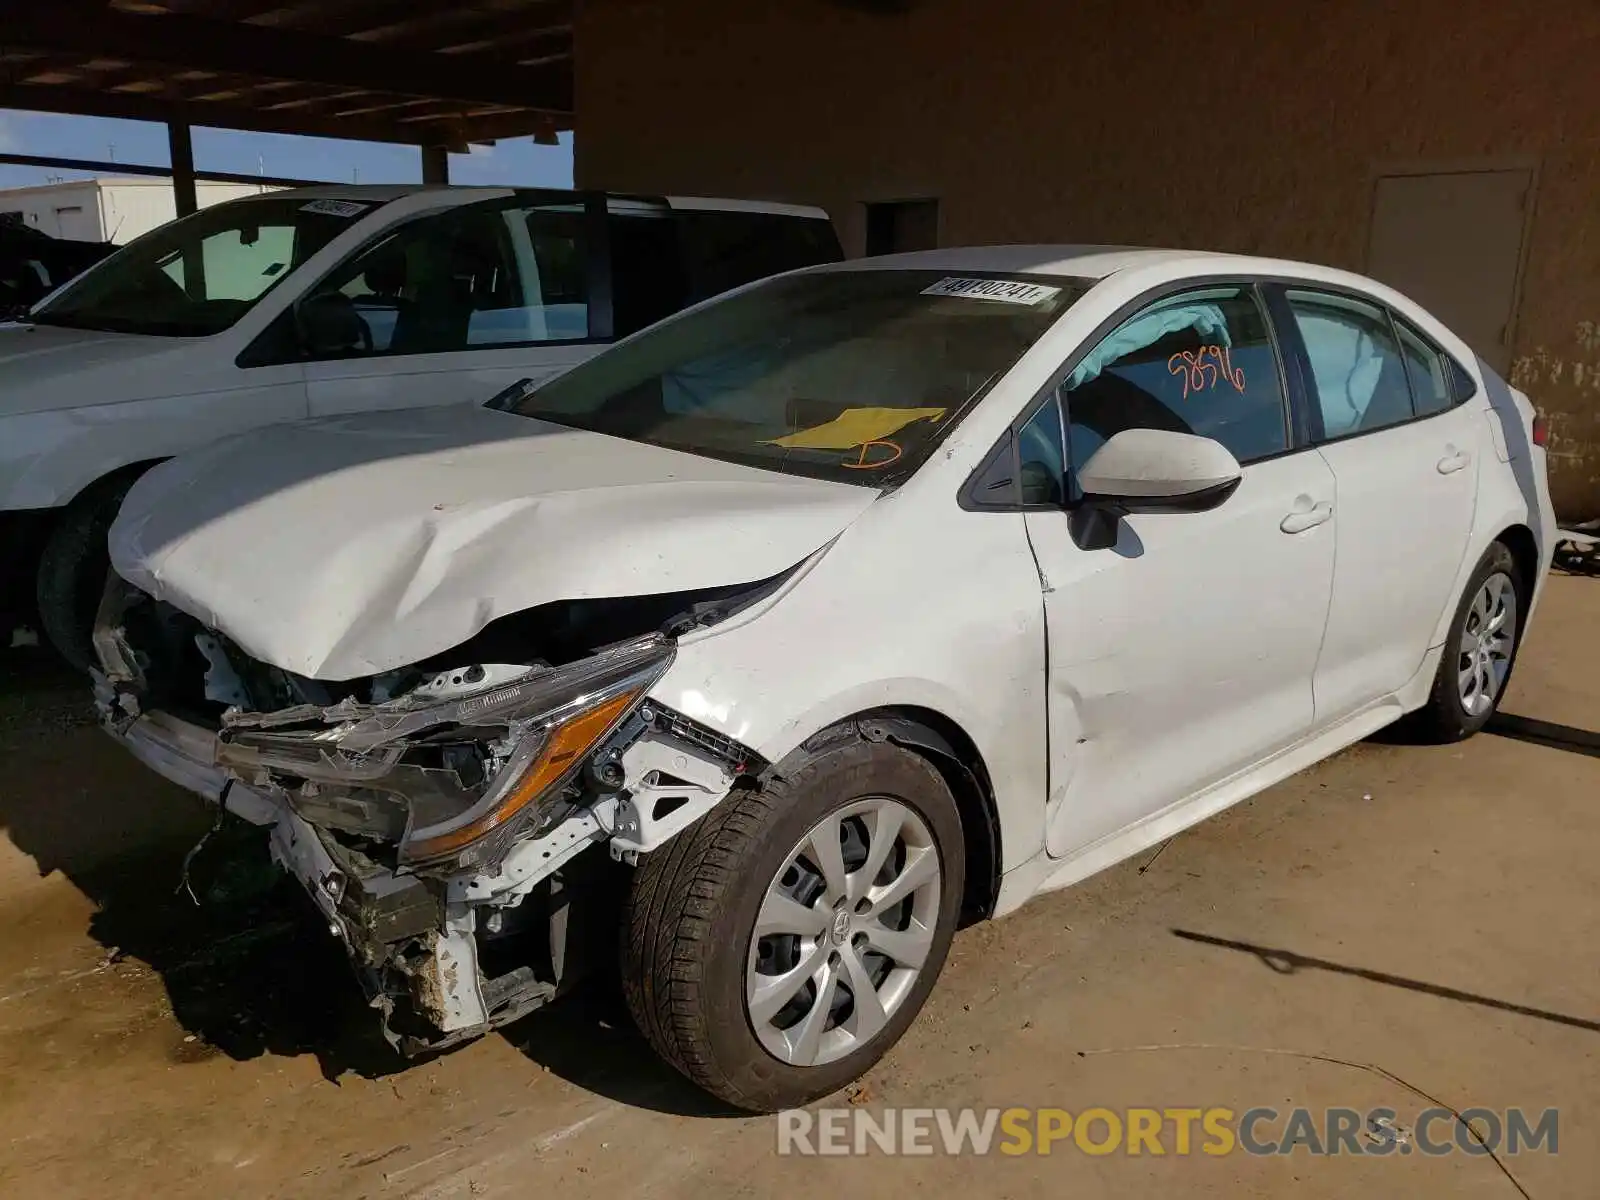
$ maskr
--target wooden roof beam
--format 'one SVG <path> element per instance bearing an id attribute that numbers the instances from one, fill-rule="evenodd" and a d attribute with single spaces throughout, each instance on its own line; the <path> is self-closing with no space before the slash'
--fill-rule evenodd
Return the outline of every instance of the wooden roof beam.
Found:
<path id="1" fill-rule="evenodd" d="M 166 123 L 176 121 L 204 127 L 409 144 L 435 144 L 462 151 L 469 144 L 524 136 L 551 137 L 562 123 L 544 112 L 511 108 L 403 121 L 366 117 L 336 118 L 320 112 L 274 111 L 227 104 L 174 101 L 151 96 L 60 86 L 38 86 L 0 82 L 0 108 L 107 117 Z"/>
<path id="2" fill-rule="evenodd" d="M 179 70 L 199 69 L 484 104 L 509 104 L 561 113 L 570 105 L 569 75 L 558 66 L 524 67 L 475 56 L 467 58 L 356 43 L 346 39 L 177 15 L 138 15 L 72 0 L 46 5 L 9 0 L 0 5 L 0 49 L 36 49 L 95 57 L 112 45 L 123 59 Z"/>

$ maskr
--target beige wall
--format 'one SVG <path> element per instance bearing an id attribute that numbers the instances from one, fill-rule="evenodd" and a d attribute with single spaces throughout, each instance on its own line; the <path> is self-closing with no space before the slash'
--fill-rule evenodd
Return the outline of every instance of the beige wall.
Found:
<path id="1" fill-rule="evenodd" d="M 937 197 L 941 243 L 1053 241 L 1165 244 L 1264 253 L 1362 268 L 1374 180 L 1385 168 L 1520 163 L 1536 166 L 1535 205 L 1525 257 L 1512 377 L 1551 418 L 1553 491 L 1565 516 L 1600 516 L 1600 5 L 1590 0 L 1406 0 L 1307 0 L 1289 5 L 1227 0 L 920 0 L 907 15 L 879 16 L 808 0 L 587 0 L 578 19 L 576 175 L 580 186 L 769 197 L 827 206 L 852 253 L 864 243 L 864 200 Z"/>

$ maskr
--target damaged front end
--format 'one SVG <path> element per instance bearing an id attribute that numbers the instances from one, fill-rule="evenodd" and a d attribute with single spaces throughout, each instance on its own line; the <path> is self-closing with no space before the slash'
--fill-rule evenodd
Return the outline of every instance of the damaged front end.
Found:
<path id="1" fill-rule="evenodd" d="M 97 699 L 105 725 L 150 766 L 270 830 L 274 858 L 303 883 L 333 933 L 342 939 L 392 1042 L 411 1052 L 464 1040 L 532 1012 L 579 976 L 589 952 L 609 953 L 614 943 L 606 924 L 620 892 L 616 864 L 653 849 L 708 810 L 760 767 L 748 750 L 646 698 L 673 660 L 678 631 L 722 618 L 753 592 L 659 599 L 619 620 L 619 610 L 522 614 L 519 627 L 460 647 L 457 659 L 340 685 L 300 678 L 250 660 L 220 635 L 113 577 L 97 623 Z M 633 636 L 594 648 L 534 634 L 543 620 L 570 632 L 576 619 L 596 637 L 634 625 Z M 465 661 L 476 652 L 541 641 L 560 650 L 518 662 Z M 676 614 L 647 633 L 636 627 L 670 609 Z M 610 854 L 581 854 L 604 841 Z"/>

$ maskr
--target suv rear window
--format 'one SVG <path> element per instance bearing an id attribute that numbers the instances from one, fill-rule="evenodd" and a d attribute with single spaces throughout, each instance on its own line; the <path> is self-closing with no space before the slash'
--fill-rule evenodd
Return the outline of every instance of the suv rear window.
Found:
<path id="1" fill-rule="evenodd" d="M 774 213 L 713 210 L 671 210 L 661 206 L 651 210 L 640 208 L 610 212 L 608 223 L 613 278 L 613 334 L 624 337 L 693 304 L 739 286 L 788 270 L 842 260 L 842 250 L 829 220 Z"/>
<path id="2" fill-rule="evenodd" d="M 843 254 L 831 222 L 821 219 L 763 212 L 681 210 L 675 213 L 686 270 L 688 289 L 687 303 L 694 303 L 749 282 L 792 269 L 842 260 Z"/>

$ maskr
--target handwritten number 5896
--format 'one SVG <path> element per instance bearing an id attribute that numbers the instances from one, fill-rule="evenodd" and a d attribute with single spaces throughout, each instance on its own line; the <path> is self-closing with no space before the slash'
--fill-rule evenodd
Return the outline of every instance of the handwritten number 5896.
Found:
<path id="1" fill-rule="evenodd" d="M 1212 388 L 1225 381 L 1242 394 L 1245 386 L 1245 375 L 1243 369 L 1232 365 L 1229 348 L 1221 345 L 1205 345 L 1194 351 L 1184 351 L 1173 354 L 1168 360 L 1168 373 L 1181 377 L 1183 384 L 1183 395 L 1186 399 L 1191 392 Z"/>

